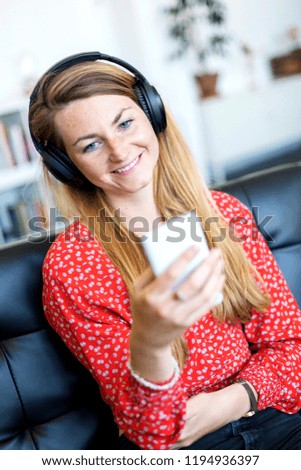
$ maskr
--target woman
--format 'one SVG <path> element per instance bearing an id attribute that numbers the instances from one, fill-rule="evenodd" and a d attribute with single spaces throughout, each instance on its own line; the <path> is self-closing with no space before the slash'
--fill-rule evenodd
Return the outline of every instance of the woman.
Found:
<path id="1" fill-rule="evenodd" d="M 57 193 L 62 213 L 78 218 L 56 240 L 46 257 L 43 270 L 44 285 L 43 300 L 46 317 L 74 354 L 91 372 L 99 384 L 102 397 L 111 407 L 120 431 L 122 448 L 163 449 L 191 448 L 202 449 L 301 449 L 301 350 L 300 311 L 270 251 L 254 224 L 249 210 L 232 196 L 207 189 L 179 132 L 156 92 L 135 69 L 116 58 L 88 55 L 68 58 L 52 68 L 39 82 L 31 98 L 29 121 L 34 142 L 42 156 L 45 167 L 64 184 L 48 179 Z M 158 220 L 165 221 L 194 209 L 201 218 L 210 250 L 209 257 L 174 291 L 172 287 L 198 250 L 192 247 L 183 254 L 160 276 L 154 278 L 139 241 L 145 230 L 145 224 L 140 228 L 133 224 L 142 216 L 149 230 Z M 131 73 L 98 59 L 104 59 L 125 66 Z M 215 300 L 223 289 L 223 303 L 215 306 Z"/>

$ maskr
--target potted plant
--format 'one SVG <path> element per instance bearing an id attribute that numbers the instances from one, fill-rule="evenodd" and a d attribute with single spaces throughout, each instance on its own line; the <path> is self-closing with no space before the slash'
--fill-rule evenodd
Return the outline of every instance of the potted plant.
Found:
<path id="1" fill-rule="evenodd" d="M 171 57 L 173 59 L 182 57 L 185 54 L 193 53 L 198 67 L 195 78 L 201 89 L 201 97 L 205 98 L 217 95 L 216 87 L 218 76 L 218 72 L 210 70 L 208 63 L 209 57 L 213 55 L 225 55 L 226 51 L 226 45 L 229 39 L 221 30 L 221 28 L 225 21 L 225 7 L 220 0 L 176 0 L 173 5 L 165 8 L 164 11 L 170 21 L 169 32 L 170 36 L 177 41 L 178 47 Z"/>
<path id="2" fill-rule="evenodd" d="M 287 30 L 285 35 L 289 41 L 290 46 L 289 50 L 286 54 L 278 56 L 271 58 L 271 62 L 272 70 L 274 78 L 278 78 L 301 73 L 301 46 L 299 36 L 299 30 L 297 26 L 292 26 Z"/>

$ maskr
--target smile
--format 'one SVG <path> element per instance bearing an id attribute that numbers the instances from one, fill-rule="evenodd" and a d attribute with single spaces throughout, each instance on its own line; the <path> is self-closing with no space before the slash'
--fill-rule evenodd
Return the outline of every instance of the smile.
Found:
<path id="1" fill-rule="evenodd" d="M 112 173 L 123 174 L 127 173 L 135 167 L 138 163 L 140 159 L 141 155 L 140 155 L 137 157 L 131 162 L 127 165 L 119 169 L 113 171 Z"/>

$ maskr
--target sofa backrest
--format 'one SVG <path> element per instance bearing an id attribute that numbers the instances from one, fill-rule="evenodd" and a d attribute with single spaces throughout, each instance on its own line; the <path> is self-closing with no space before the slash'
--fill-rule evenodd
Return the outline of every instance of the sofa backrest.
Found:
<path id="1" fill-rule="evenodd" d="M 270 169 L 257 172 L 223 184 L 216 188 L 229 193 L 236 197 L 252 210 L 256 223 L 266 239 L 289 286 L 301 309 L 301 162 L 289 164 L 280 165 Z"/>
<path id="2" fill-rule="evenodd" d="M 41 301 L 42 280 L 41 275 L 42 262 L 49 247 L 49 241 L 45 240 L 38 243 L 17 242 L 0 250 L 0 449 L 24 450 L 31 449 L 117 449 L 117 429 L 113 421 L 110 409 L 100 398 L 98 386 L 88 371 L 81 366 L 54 331 L 50 328 L 44 317 Z"/>
<path id="3" fill-rule="evenodd" d="M 90 375 L 71 354 L 65 345 L 49 326 L 44 317 L 41 301 L 42 280 L 41 269 L 44 257 L 50 245 L 48 240 L 32 242 L 18 242 L 0 249 L 0 449 L 118 449 L 117 438 L 118 434 L 111 412 L 101 399 L 97 385 Z M 216 188 L 231 193 L 251 208 L 259 207 L 259 211 L 254 214 L 260 227 L 264 228 L 261 222 L 267 216 L 274 216 L 266 227 L 273 239 L 268 242 L 297 300 L 301 306 L 300 272 L 301 268 L 301 163 L 277 168 L 259 173 L 233 181 Z"/>

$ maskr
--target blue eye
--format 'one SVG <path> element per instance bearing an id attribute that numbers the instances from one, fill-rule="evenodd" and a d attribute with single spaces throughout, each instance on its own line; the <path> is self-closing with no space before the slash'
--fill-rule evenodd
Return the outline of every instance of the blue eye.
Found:
<path id="1" fill-rule="evenodd" d="M 93 142 L 87 145 L 84 149 L 84 153 L 89 152 L 95 151 L 94 150 L 98 147 L 96 146 L 100 145 L 100 142 L 96 141 Z"/>
<path id="2" fill-rule="evenodd" d="M 121 123 L 119 126 L 121 129 L 125 129 L 129 128 L 133 120 L 134 119 L 130 119 L 128 120 L 127 120 Z"/>

